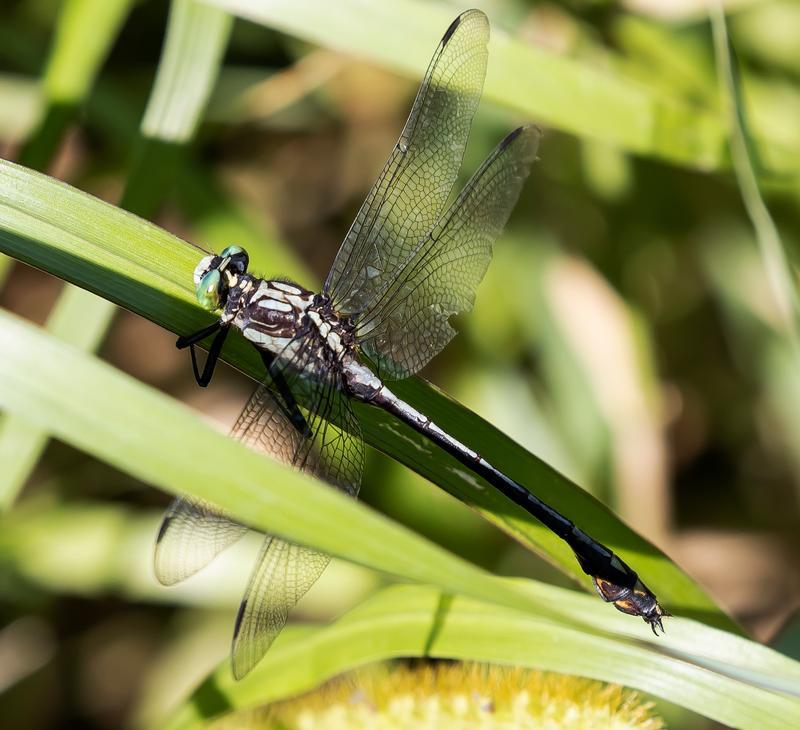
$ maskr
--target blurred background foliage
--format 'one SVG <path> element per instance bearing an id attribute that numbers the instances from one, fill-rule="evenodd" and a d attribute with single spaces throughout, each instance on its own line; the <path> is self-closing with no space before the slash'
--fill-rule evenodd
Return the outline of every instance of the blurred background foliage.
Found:
<path id="1" fill-rule="evenodd" d="M 547 127 L 538 164 L 495 255 L 473 312 L 460 323 L 461 335 L 423 374 L 609 505 L 691 574 L 754 636 L 800 656 L 800 532 L 800 371 L 797 345 L 731 167 L 726 140 L 730 122 L 715 66 L 711 29 L 701 2 L 689 0 L 485 0 L 498 44 L 464 164 L 467 176 L 511 125 L 533 118 Z M 212 7 L 174 2 L 171 22 L 185 21 L 169 55 L 161 56 L 171 5 L 152 0 L 5 0 L 0 11 L 0 156 L 49 173 L 152 220 L 207 249 L 246 244 L 258 269 L 313 285 L 321 281 L 358 206 L 402 127 L 424 62 L 447 22 L 469 4 L 385 2 L 389 14 L 419 12 L 398 25 L 394 45 L 411 49 L 407 63 L 386 48 L 336 42 L 334 18 L 306 18 L 306 26 L 270 28 L 223 12 L 260 4 L 231 0 Z M 165 592 L 149 575 L 152 541 L 165 496 L 6 415 L 0 423 L 0 715 L 20 728 L 83 725 L 102 728 L 152 721 L 222 658 L 249 563 L 233 556 L 187 585 Z M 786 1 L 732 0 L 725 5 L 757 178 L 791 266 L 800 234 L 800 5 Z M 215 423 L 232 424 L 252 384 L 225 367 L 209 391 L 196 389 L 186 359 L 165 330 L 36 270 L 2 259 L 0 304 L 206 413 Z M 362 492 L 364 501 L 466 558 L 497 573 L 535 577 L 564 585 L 567 580 L 462 505 L 398 464 L 371 452 Z M 298 608 L 302 619 L 329 620 L 374 591 L 381 579 L 363 569 L 336 562 Z M 518 48 L 531 48 L 532 79 L 502 75 Z M 673 727 L 705 727 L 697 716 L 666 707 Z M 351 1 L 339 22 L 360 23 Z M 504 32 L 521 45 L 501 48 Z"/>

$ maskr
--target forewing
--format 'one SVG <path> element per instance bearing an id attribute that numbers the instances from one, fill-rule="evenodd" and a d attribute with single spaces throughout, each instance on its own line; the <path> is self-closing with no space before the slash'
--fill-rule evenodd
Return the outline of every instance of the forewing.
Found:
<path id="1" fill-rule="evenodd" d="M 237 616 L 232 649 L 232 665 L 234 676 L 238 679 L 247 674 L 266 652 L 285 624 L 290 611 L 321 574 L 329 561 L 329 557 L 312 549 L 269 536 L 264 543 Z M 307 428 L 292 460 L 296 467 L 323 479 L 354 497 L 358 494 L 363 469 L 364 455 L 358 422 L 347 399 L 339 390 L 336 371 L 306 373 L 279 360 L 274 366 L 273 373 L 284 378 L 291 391 L 302 395 Z"/>
<path id="2" fill-rule="evenodd" d="M 392 282 L 368 312 L 357 321 L 356 336 L 365 354 L 376 363 L 382 375 L 402 379 L 419 370 L 448 343 L 455 333 L 448 320 L 453 314 L 471 310 L 476 290 L 490 262 L 493 244 L 505 225 L 536 156 L 540 135 L 538 128 L 529 126 L 520 128 L 511 133 L 498 145 L 429 234 L 425 236 L 392 275 Z"/>
<path id="3" fill-rule="evenodd" d="M 337 255 L 324 287 L 339 314 L 351 316 L 367 311 L 390 283 L 393 273 L 435 224 L 449 197 L 460 169 L 472 119 L 478 104 L 485 76 L 489 31 L 488 20 L 480 10 L 469 10 L 459 16 L 448 29 L 434 55 L 399 140 L 357 215 Z"/>

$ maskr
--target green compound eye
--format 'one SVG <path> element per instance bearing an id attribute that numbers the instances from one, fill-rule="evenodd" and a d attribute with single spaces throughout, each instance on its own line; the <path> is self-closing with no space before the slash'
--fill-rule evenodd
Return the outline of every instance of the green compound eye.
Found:
<path id="1" fill-rule="evenodd" d="M 219 308 L 220 299 L 219 292 L 221 277 L 220 273 L 217 269 L 213 269 L 202 277 L 196 290 L 196 294 L 198 301 L 202 307 L 208 311 L 213 311 Z"/>
<path id="2" fill-rule="evenodd" d="M 249 258 L 246 250 L 241 247 L 232 245 L 225 248 L 220 255 L 223 261 L 225 270 L 229 270 L 240 275 L 246 273 L 249 263 Z"/>
<path id="3" fill-rule="evenodd" d="M 239 254 L 245 253 L 244 249 L 238 246 L 233 245 L 227 247 L 222 251 L 220 255 L 223 259 L 229 257 Z"/>

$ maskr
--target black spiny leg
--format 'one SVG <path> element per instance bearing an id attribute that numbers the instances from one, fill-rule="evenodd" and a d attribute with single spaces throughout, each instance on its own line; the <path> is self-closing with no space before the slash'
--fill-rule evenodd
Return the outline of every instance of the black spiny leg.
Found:
<path id="1" fill-rule="evenodd" d="M 198 343 L 212 334 L 218 331 L 222 326 L 221 322 L 217 321 L 211 325 L 196 332 L 190 335 L 179 337 L 176 342 L 176 347 L 179 349 L 184 349 L 187 347 Z"/>
<path id="2" fill-rule="evenodd" d="M 270 352 L 258 351 L 261 357 L 265 367 L 280 397 L 275 399 L 281 411 L 289 420 L 297 431 L 305 438 L 310 438 L 312 434 L 311 430 L 306 420 L 300 411 L 295 398 L 282 374 L 273 368 L 275 357 Z"/>
<path id="3" fill-rule="evenodd" d="M 202 387 L 206 387 L 210 382 L 229 330 L 218 322 L 193 334 L 178 339 L 176 345 L 179 349 L 190 348 L 193 370 L 196 381 Z M 217 334 L 211 345 L 202 373 L 199 369 L 195 349 L 195 345 L 215 332 Z"/>

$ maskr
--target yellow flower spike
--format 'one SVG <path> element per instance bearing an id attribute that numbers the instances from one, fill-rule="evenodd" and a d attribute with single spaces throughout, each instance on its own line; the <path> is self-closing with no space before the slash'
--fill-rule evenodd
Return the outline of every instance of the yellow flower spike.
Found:
<path id="1" fill-rule="evenodd" d="M 218 730 L 246 727 L 257 730 L 436 730 L 440 728 L 472 730 L 535 730 L 582 730 L 601 727 L 607 730 L 663 730 L 664 724 L 653 712 L 653 706 L 634 691 L 582 678 L 515 668 L 459 663 L 442 663 L 423 667 L 381 666 L 364 669 L 333 681 L 306 695 L 255 712 L 231 716 L 213 726 Z"/>

